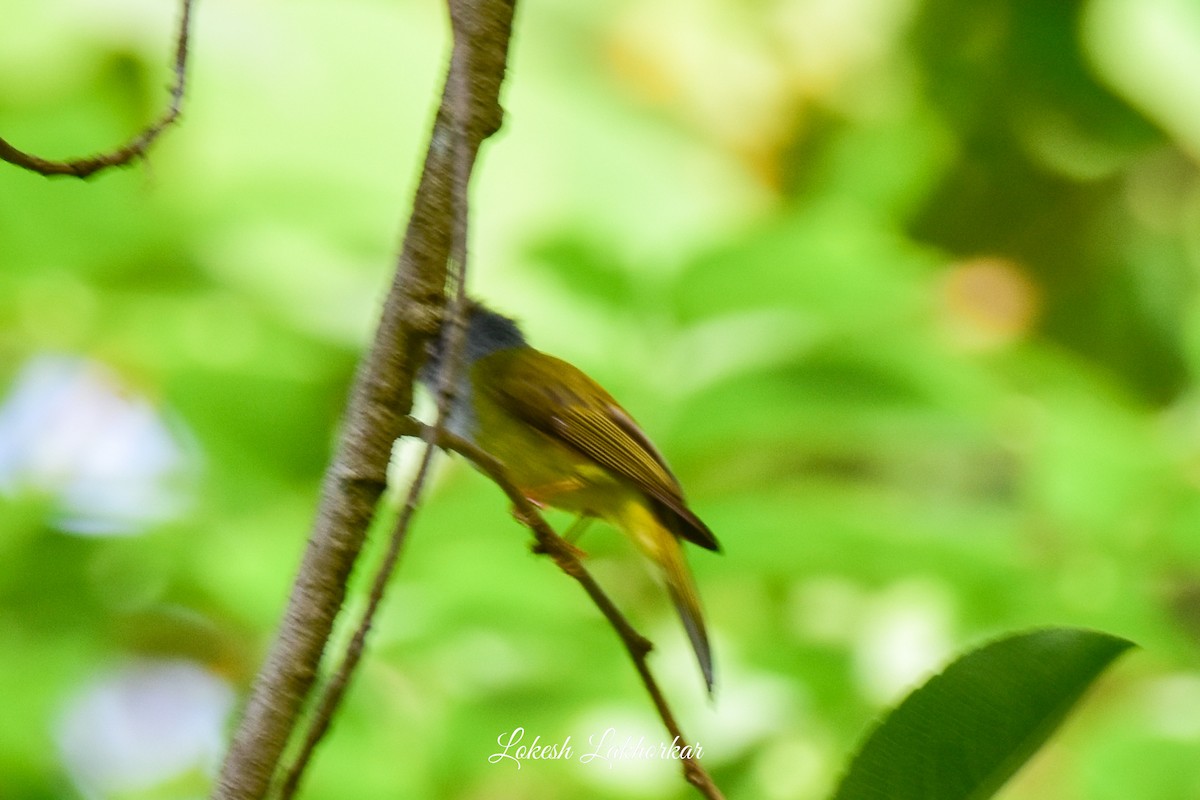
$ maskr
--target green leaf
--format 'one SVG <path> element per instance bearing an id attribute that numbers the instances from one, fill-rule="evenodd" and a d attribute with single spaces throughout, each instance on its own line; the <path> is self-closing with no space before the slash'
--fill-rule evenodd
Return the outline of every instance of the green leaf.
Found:
<path id="1" fill-rule="evenodd" d="M 1039 630 L 1010 636 L 968 653 L 907 697 L 868 737 L 843 779 L 833 800 L 982 800 L 993 795 L 1050 736 L 1091 683 L 1119 655 L 1134 644 L 1129 641 L 1094 631 L 1062 628 Z"/>

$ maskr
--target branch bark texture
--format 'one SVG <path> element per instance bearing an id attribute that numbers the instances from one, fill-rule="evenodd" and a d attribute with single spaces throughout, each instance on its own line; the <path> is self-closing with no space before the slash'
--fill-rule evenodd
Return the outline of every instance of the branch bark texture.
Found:
<path id="1" fill-rule="evenodd" d="M 221 771 L 213 796 L 214 800 L 257 800 L 265 796 L 316 677 L 321 657 L 345 595 L 346 585 L 385 486 L 390 451 L 412 405 L 412 386 L 422 347 L 439 326 L 445 299 L 446 272 L 454 230 L 454 191 L 456 179 L 470 177 L 455 173 L 459 147 L 466 147 L 465 164 L 472 165 L 482 141 L 498 130 L 503 116 L 498 94 L 505 73 L 515 0 L 450 0 L 450 16 L 456 42 L 394 278 L 373 343 L 359 367 L 333 461 L 325 474 L 315 522 L 275 641 L 255 684 Z M 461 137 L 455 114 L 468 114 Z M 470 59 L 460 55 L 469 46 Z"/>
<path id="2" fill-rule="evenodd" d="M 454 178 L 451 202 L 453 221 L 447 280 L 455 292 L 440 333 L 444 340 L 439 351 L 446 354 L 437 373 L 437 416 L 435 425 L 425 430 L 423 454 L 392 532 L 386 552 L 373 577 L 367 604 L 337 666 L 321 691 L 308 720 L 306 733 L 290 766 L 284 771 L 277 795 L 278 800 L 289 800 L 297 794 L 301 781 L 318 745 L 327 733 L 364 652 L 366 640 L 406 541 L 411 524 L 416 514 L 435 454 L 436 438 L 441 434 L 453 399 L 453 389 L 457 384 L 457 372 L 463 368 L 461 355 L 465 337 L 465 326 L 468 238 L 468 193 L 472 159 L 465 127 L 470 115 L 467 87 L 462 83 L 471 68 L 452 67 L 452 75 L 459 83 L 451 89 L 454 104 L 455 140 Z M 471 62 L 473 40 L 456 39 L 453 57 L 456 62 Z"/>

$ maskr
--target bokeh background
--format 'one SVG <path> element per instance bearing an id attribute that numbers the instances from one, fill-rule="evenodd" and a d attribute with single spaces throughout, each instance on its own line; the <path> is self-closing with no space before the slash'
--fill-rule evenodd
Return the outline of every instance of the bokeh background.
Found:
<path id="1" fill-rule="evenodd" d="M 691 553 L 715 639 L 719 691 L 710 704 L 668 602 L 625 543 L 598 525 L 582 541 L 597 576 L 659 646 L 652 663 L 668 684 L 684 728 L 730 798 L 822 799 L 869 722 L 954 654 L 1002 632 L 1055 623 L 1095 627 L 1139 642 L 1003 797 L 1111 800 L 1200 798 L 1200 6 L 1192 0 L 521 0 L 502 133 L 487 146 L 474 188 L 472 289 L 522 320 L 535 344 L 575 362 L 610 387 L 661 445 L 726 553 Z M 278 617 L 304 541 L 353 365 L 373 326 L 408 206 L 447 52 L 445 10 L 435 0 L 201 0 L 184 125 L 166 135 L 148 165 L 84 181 L 48 180 L 0 164 L 0 798 L 199 798 Z M 577 587 L 529 547 L 498 491 L 462 464 L 445 463 L 420 515 L 359 678 L 307 784 L 309 798 L 689 798 L 671 761 L 488 763 L 500 737 L 516 729 L 585 751 L 589 736 L 664 738 L 616 639 Z M 163 107 L 176 5 L 168 0 L 0 0 L 0 135 L 47 158 L 86 154 L 124 140 Z M 411 471 L 412 452 L 401 447 L 394 473 Z M 375 555 L 391 511 L 372 535 Z"/>

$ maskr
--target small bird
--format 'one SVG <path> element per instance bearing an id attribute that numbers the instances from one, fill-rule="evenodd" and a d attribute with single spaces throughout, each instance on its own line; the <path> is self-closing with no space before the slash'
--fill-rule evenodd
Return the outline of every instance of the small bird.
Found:
<path id="1" fill-rule="evenodd" d="M 681 547 L 684 539 L 714 552 L 721 550 L 712 532 L 688 507 L 678 481 L 655 446 L 628 413 L 599 384 L 571 364 L 530 347 L 515 321 L 469 300 L 462 364 L 445 428 L 476 445 L 504 464 L 509 478 L 534 505 L 561 509 L 581 515 L 571 532 L 578 532 L 593 518 L 603 519 L 627 535 L 642 553 L 659 568 L 693 647 L 710 694 L 713 687 L 712 658 L 698 595 Z M 419 379 L 435 392 L 445 335 L 436 339 Z"/>

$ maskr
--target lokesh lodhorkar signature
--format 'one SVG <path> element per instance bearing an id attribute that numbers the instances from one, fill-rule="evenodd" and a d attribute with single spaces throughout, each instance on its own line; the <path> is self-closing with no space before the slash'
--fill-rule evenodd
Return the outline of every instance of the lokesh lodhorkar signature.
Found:
<path id="1" fill-rule="evenodd" d="M 586 747 L 572 745 L 572 736 L 568 735 L 562 741 L 542 742 L 540 735 L 533 736 L 532 740 L 526 742 L 526 731 L 522 726 L 498 735 L 497 742 L 500 749 L 488 756 L 488 762 L 494 764 L 513 762 L 519 770 L 524 762 L 544 760 L 575 760 L 584 764 L 603 763 L 611 769 L 615 763 L 625 761 L 700 759 L 704 755 L 701 743 L 681 743 L 678 736 L 669 742 L 650 740 L 643 735 L 635 739 L 631 734 L 621 738 L 614 727 L 606 728 L 602 733 L 589 735 Z"/>

